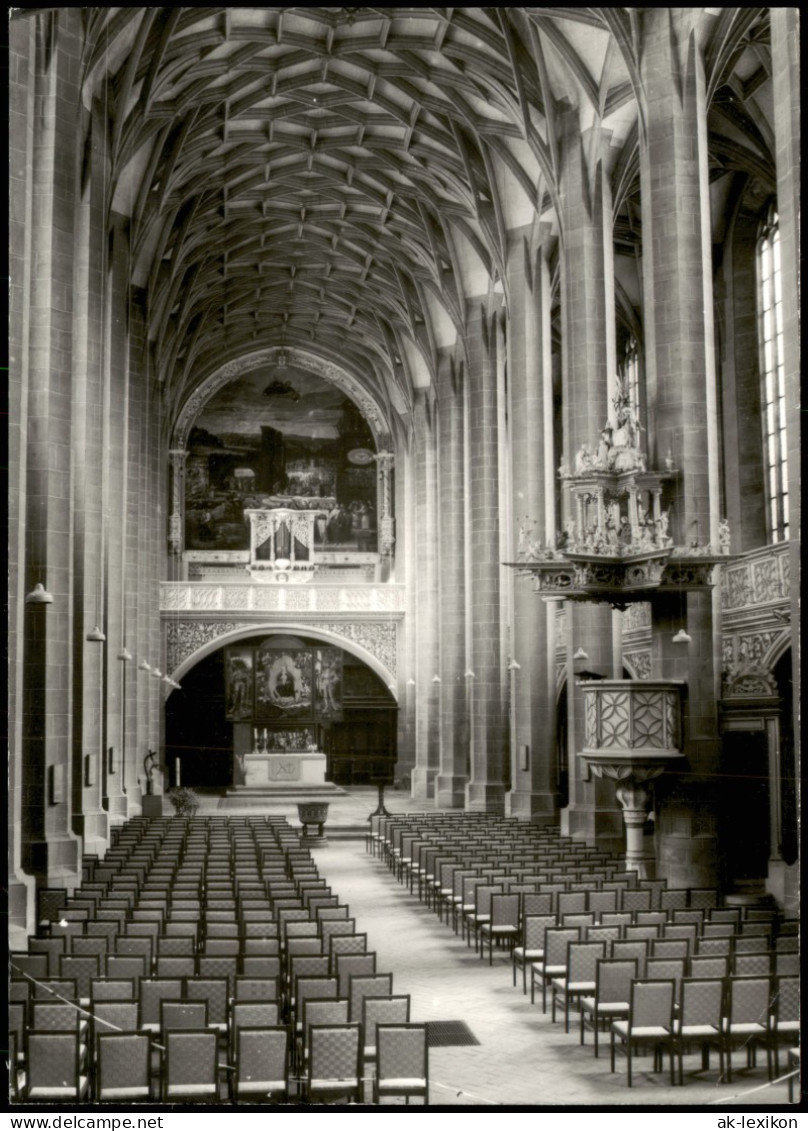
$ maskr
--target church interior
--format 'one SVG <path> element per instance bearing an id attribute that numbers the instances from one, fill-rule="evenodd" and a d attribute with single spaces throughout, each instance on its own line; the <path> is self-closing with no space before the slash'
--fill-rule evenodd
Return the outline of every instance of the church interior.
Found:
<path id="1" fill-rule="evenodd" d="M 9 26 L 10 185 L 8 910 L 11 963 L 9 1084 L 13 1103 L 162 1103 L 697 1104 L 757 1088 L 748 1101 L 783 1104 L 799 1095 L 799 407 L 800 30 L 798 8 L 378 8 L 160 7 L 12 8 Z M 620 974 L 624 1010 L 608 1014 L 606 985 Z M 251 977 L 263 1008 L 245 1009 Z"/>

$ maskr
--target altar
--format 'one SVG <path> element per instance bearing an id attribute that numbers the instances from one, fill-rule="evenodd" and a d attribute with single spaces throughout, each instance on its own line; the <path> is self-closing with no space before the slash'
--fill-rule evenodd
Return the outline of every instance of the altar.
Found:
<path id="1" fill-rule="evenodd" d="M 240 760 L 243 764 L 243 781 L 236 784 L 242 784 L 246 788 L 265 787 L 298 789 L 302 786 L 321 786 L 325 784 L 326 767 L 327 759 L 324 753 L 317 751 L 279 751 L 253 751 L 241 756 Z"/>

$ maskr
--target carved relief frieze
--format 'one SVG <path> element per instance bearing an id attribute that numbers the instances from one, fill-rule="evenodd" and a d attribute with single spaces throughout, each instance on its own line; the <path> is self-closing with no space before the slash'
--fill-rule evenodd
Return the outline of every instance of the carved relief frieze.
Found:
<path id="1" fill-rule="evenodd" d="M 651 675 L 651 656 L 650 649 L 626 651 L 623 653 L 626 666 L 630 668 L 635 678 L 640 679 L 649 679 Z"/>
<path id="2" fill-rule="evenodd" d="M 201 649 L 221 638 L 225 638 L 240 630 L 260 631 L 260 627 L 249 621 L 209 621 L 198 619 L 170 619 L 166 625 L 166 669 L 171 673 Z M 311 621 L 306 624 L 312 629 L 328 633 L 359 646 L 372 655 L 395 677 L 397 665 L 397 625 L 395 621 L 352 623 Z"/>

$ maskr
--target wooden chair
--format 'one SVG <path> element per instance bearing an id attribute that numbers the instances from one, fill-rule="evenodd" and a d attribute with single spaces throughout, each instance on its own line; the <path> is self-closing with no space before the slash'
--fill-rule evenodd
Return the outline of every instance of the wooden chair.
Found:
<path id="1" fill-rule="evenodd" d="M 218 1035 L 210 1029 L 168 1031 L 165 1035 L 165 1047 L 163 1077 L 163 1102 L 201 1102 L 218 1100 Z"/>
<path id="2" fill-rule="evenodd" d="M 26 1076 L 24 1096 L 27 1103 L 45 1102 L 84 1102 L 89 1094 L 89 1077 L 80 1071 L 80 1039 L 78 1031 L 68 1032 L 29 1032 L 27 1037 Z"/>
<path id="3" fill-rule="evenodd" d="M 556 1004 L 563 1004 L 565 1028 L 565 1032 L 569 1032 L 570 1004 L 578 1003 L 583 995 L 591 996 L 595 992 L 596 982 L 597 962 L 605 958 L 606 942 L 602 941 L 570 941 L 567 945 L 566 974 L 552 979 L 552 1022 L 556 1020 Z"/>
<path id="4" fill-rule="evenodd" d="M 149 1101 L 151 1097 L 150 1074 L 151 1050 L 151 1039 L 148 1034 L 135 1031 L 98 1033 L 96 1041 L 94 1089 L 95 1099 L 100 1103 L 117 1103 L 121 1105 L 139 1101 Z"/>
<path id="5" fill-rule="evenodd" d="M 771 978 L 767 975 L 746 977 L 729 977 L 726 981 L 726 998 L 724 1028 L 724 1039 L 727 1067 L 727 1082 L 731 1084 L 733 1047 L 738 1044 L 747 1050 L 747 1067 L 754 1067 L 756 1049 L 761 1046 L 766 1050 L 768 1078 L 772 1079 L 771 1035 L 770 1022 Z"/>
<path id="6" fill-rule="evenodd" d="M 599 1035 L 601 1023 L 627 1017 L 630 1006 L 630 995 L 631 985 L 637 974 L 637 958 L 616 959 L 612 958 L 598 961 L 596 968 L 594 996 L 582 995 L 579 1002 L 580 1015 L 580 1044 L 584 1045 L 586 1028 L 591 1028 L 594 1036 L 594 1056 L 599 1057 Z"/>
<path id="7" fill-rule="evenodd" d="M 304 1094 L 306 1103 L 328 1102 L 342 1097 L 360 1102 L 361 1098 L 360 1057 L 360 1023 L 349 1023 L 338 1025 L 312 1025 L 310 1029 L 308 1068 L 305 1080 Z"/>
<path id="8" fill-rule="evenodd" d="M 635 1048 L 653 1047 L 655 1068 L 658 1062 L 661 1068 L 661 1052 L 667 1048 L 669 1055 L 671 1084 L 675 1084 L 674 1069 L 674 1043 L 673 1020 L 675 985 L 673 980 L 654 980 L 636 979 L 631 984 L 630 1006 L 627 1018 L 613 1021 L 610 1028 L 611 1038 L 611 1071 L 615 1072 L 615 1058 L 618 1051 L 625 1053 L 627 1062 L 627 1086 L 632 1087 L 632 1059 Z"/>
<path id="9" fill-rule="evenodd" d="M 722 977 L 698 978 L 684 978 L 681 983 L 679 1013 L 674 1023 L 675 1045 L 678 1061 L 679 1085 L 683 1084 L 683 1055 L 689 1046 L 695 1044 L 700 1048 L 702 1053 L 701 1068 L 706 1071 L 709 1067 L 709 1051 L 711 1047 L 717 1048 L 719 1055 L 719 1081 L 723 1079 L 724 1071 L 723 1011 L 724 983 Z"/>
<path id="10" fill-rule="evenodd" d="M 511 952 L 519 938 L 519 895 L 511 893 L 496 893 L 491 900 L 490 922 L 482 924 L 480 930 L 480 957 L 483 957 L 485 940 L 488 939 L 488 949 L 489 967 L 493 963 L 493 946 L 495 941 L 500 945 L 506 945 Z"/>
<path id="11" fill-rule="evenodd" d="M 567 943 L 580 940 L 580 927 L 568 927 L 566 928 L 548 928 L 545 935 L 545 945 L 543 958 L 531 964 L 531 1004 L 535 1004 L 535 989 L 537 984 L 541 986 L 542 996 L 542 1013 L 546 1012 L 546 998 L 547 988 L 553 978 L 566 978 Z"/>
<path id="12" fill-rule="evenodd" d="M 236 1033 L 235 1072 L 232 1078 L 232 1097 L 235 1101 L 276 1102 L 288 1098 L 289 1078 L 289 1035 L 286 1027 L 276 1026 L 239 1027 Z"/>
<path id="13" fill-rule="evenodd" d="M 429 1099 L 428 1045 L 426 1025 L 422 1024 L 400 1023 L 396 1024 L 378 1024 L 376 1030 L 377 1068 L 373 1089 L 373 1102 L 379 1104 L 384 1098 L 403 1095 L 407 1105 L 411 1097 L 420 1097 L 427 1106 Z"/>

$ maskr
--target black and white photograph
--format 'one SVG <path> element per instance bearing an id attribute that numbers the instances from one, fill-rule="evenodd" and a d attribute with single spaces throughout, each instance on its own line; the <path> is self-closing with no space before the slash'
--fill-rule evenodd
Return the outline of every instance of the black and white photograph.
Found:
<path id="1" fill-rule="evenodd" d="M 334 1114 L 506 1113 L 519 1131 L 545 1118 L 570 1131 L 591 1115 L 608 1131 L 672 1113 L 714 1131 L 761 1112 L 791 1131 L 807 1101 L 800 1052 L 801 19 L 798 7 L 10 7 L 8 11 L 9 168 L 8 555 L 8 1127 L 79 1128 L 209 1131 L 214 1120 Z"/>

